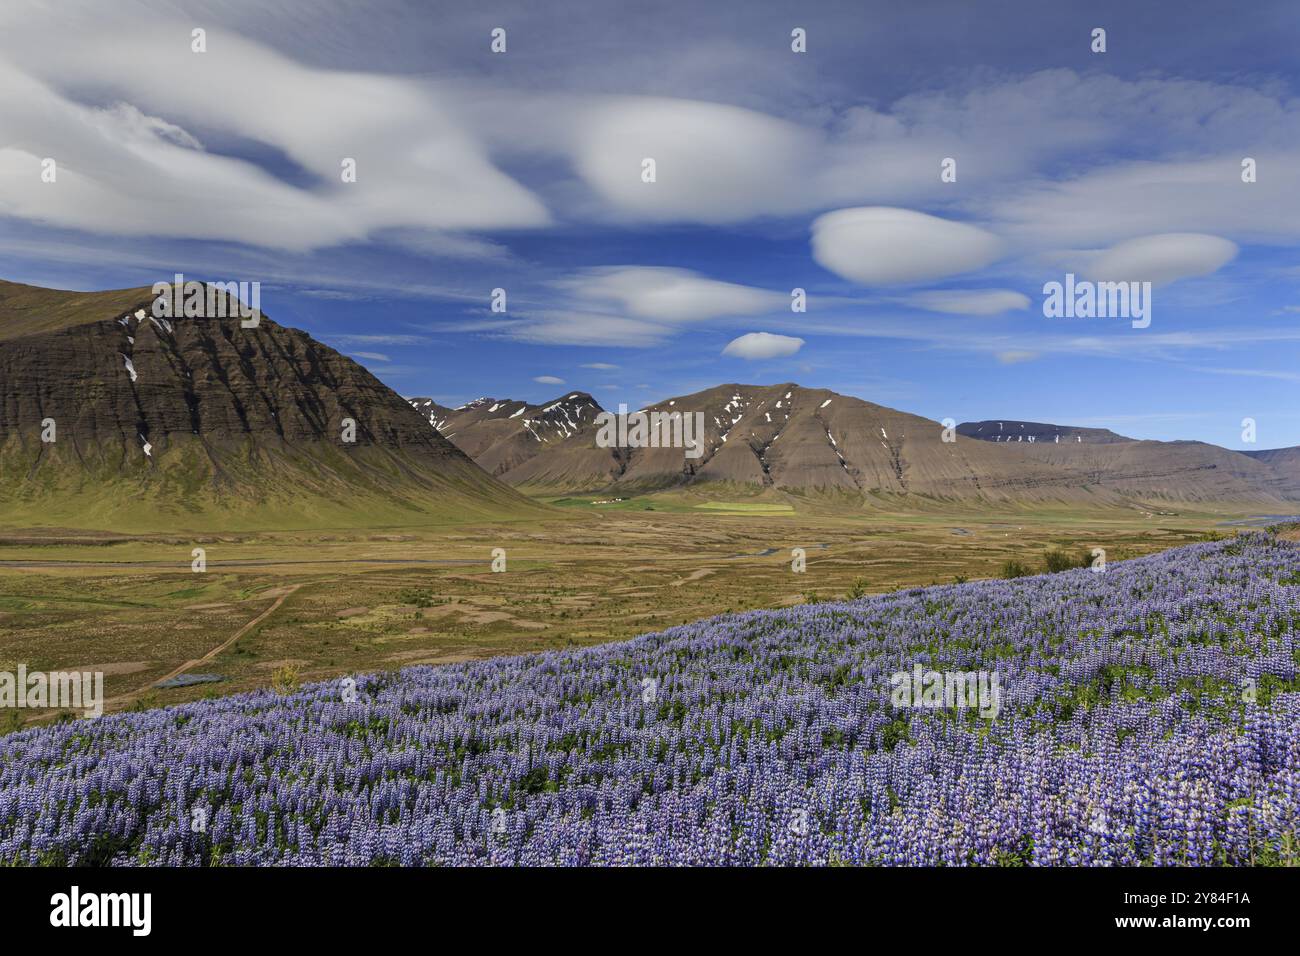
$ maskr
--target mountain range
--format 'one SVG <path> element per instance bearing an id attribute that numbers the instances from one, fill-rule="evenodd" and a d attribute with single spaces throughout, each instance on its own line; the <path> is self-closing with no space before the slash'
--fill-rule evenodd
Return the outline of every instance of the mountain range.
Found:
<path id="1" fill-rule="evenodd" d="M 356 362 L 308 335 L 265 317 L 249 328 L 234 314 L 169 319 L 156 316 L 148 287 L 83 294 L 0 281 L 0 526 L 102 527 L 113 530 L 373 526 L 448 520 L 488 520 L 548 513 L 540 498 L 592 493 L 631 496 L 672 490 L 698 496 L 763 496 L 810 508 L 933 507 L 977 503 L 1000 507 L 1055 505 L 1153 508 L 1173 502 L 1290 510 L 1300 501 L 1300 448 L 1239 452 L 1200 442 L 1139 441 L 1102 429 L 1008 420 L 944 424 L 846 395 L 790 383 L 768 385 L 725 384 L 637 409 L 650 416 L 687 414 L 701 425 L 696 451 L 602 440 L 611 415 L 587 392 L 570 391 L 545 404 L 485 397 L 453 409 L 426 397 L 403 399 Z"/>
<path id="2" fill-rule="evenodd" d="M 967 422 L 947 430 L 937 422 L 835 392 L 786 383 L 767 386 L 728 384 L 658 402 L 637 411 L 703 414 L 703 453 L 693 461 L 679 448 L 609 448 L 596 441 L 602 407 L 586 392 L 570 392 L 540 405 L 510 399 L 482 398 L 454 409 L 422 396 L 408 400 L 431 424 L 494 476 L 533 495 L 625 492 L 631 494 L 669 489 L 724 493 L 739 488 L 798 498 L 847 501 L 884 500 L 917 504 L 968 501 L 1149 506 L 1177 502 L 1234 502 L 1254 507 L 1300 501 L 1300 448 L 1243 453 L 1200 442 L 1139 441 L 1108 430 L 1019 421 Z"/>

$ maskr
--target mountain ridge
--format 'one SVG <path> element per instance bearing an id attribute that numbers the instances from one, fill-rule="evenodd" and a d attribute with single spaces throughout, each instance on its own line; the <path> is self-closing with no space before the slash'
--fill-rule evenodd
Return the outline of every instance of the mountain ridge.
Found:
<path id="1" fill-rule="evenodd" d="M 79 293 L 0 282 L 0 475 L 0 521 L 22 524 L 83 524 L 110 529 L 186 525 L 205 527 L 305 526 L 444 519 L 453 514 L 487 518 L 537 512 L 541 507 L 488 475 L 365 368 L 308 335 L 261 316 L 256 328 L 243 328 L 239 316 L 163 319 L 152 316 L 150 288 Z"/>
<path id="2" fill-rule="evenodd" d="M 1281 449 L 1270 465 L 1268 453 L 1245 454 L 1205 443 L 1139 441 L 1108 430 L 1006 419 L 958 424 L 947 442 L 943 424 L 855 397 L 789 382 L 766 386 L 730 383 L 644 405 L 643 412 L 698 412 L 704 416 L 703 454 L 693 461 L 679 448 L 597 448 L 594 414 L 563 434 L 542 438 L 522 426 L 542 409 L 575 398 L 595 414 L 605 410 L 586 392 L 570 392 L 550 403 L 534 404 L 510 399 L 484 398 L 452 410 L 423 398 L 430 423 L 496 476 L 532 494 L 641 493 L 674 489 L 707 492 L 734 488 L 793 495 L 814 494 L 924 502 L 972 499 L 1132 506 L 1155 502 L 1236 502 L 1273 505 L 1300 500 L 1300 470 Z"/>

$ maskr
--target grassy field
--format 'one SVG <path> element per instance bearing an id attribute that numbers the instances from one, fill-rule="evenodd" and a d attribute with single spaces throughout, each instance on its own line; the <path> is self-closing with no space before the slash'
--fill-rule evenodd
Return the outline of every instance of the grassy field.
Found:
<path id="1" fill-rule="evenodd" d="M 850 516 L 811 516 L 761 507 L 698 508 L 690 502 L 622 507 L 569 498 L 562 517 L 508 525 L 177 536 L 140 536 L 28 530 L 0 533 L 0 670 L 103 670 L 109 710 L 169 704 L 211 695 L 423 663 L 442 663 L 616 640 L 720 613 L 997 575 L 1010 559 L 1037 573 L 1050 549 L 1079 553 L 1100 546 L 1111 562 L 1234 531 L 1224 515 L 1048 512 L 1014 515 L 865 514 Z M 220 676 L 221 682 L 169 689 L 152 686 L 179 672 Z M 193 548 L 206 551 L 206 572 L 191 570 Z M 792 548 L 806 552 L 806 572 L 792 571 Z M 492 572 L 493 549 L 505 550 L 506 571 Z M 10 710 L 9 727 L 39 714 Z"/>

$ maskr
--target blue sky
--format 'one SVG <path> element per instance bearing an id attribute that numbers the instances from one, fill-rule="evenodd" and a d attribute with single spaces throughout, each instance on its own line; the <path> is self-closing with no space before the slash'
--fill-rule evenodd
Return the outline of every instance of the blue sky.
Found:
<path id="1" fill-rule="evenodd" d="M 261 282 L 264 311 L 352 355 L 399 392 L 457 405 L 481 395 L 542 400 L 577 389 L 632 406 L 730 381 L 822 386 L 937 419 L 1016 418 L 1099 426 L 1142 438 L 1199 439 L 1242 448 L 1242 418 L 1256 420 L 1259 448 L 1300 444 L 1300 104 L 1295 97 L 1300 21 L 1288 3 L 1010 4 L 743 3 L 638 5 L 614 16 L 608 4 L 476 4 L 156 2 L 48 4 L 14 0 L 0 15 L 0 277 L 73 289 L 152 284 L 182 270 L 191 277 Z M 1045 318 L 1042 286 L 1069 273 L 1098 280 L 1152 281 L 1152 324 L 1140 330 L 1121 318 Z M 791 289 L 807 290 L 807 312 L 790 311 Z M 357 182 L 341 182 L 341 159 L 356 159 Z M 807 53 L 791 51 L 793 28 L 807 31 Z M 956 159 L 956 182 L 940 181 L 942 159 Z M 57 181 L 41 182 L 44 158 L 57 160 Z M 506 29 L 506 52 L 490 52 L 495 27 Z M 1242 182 L 1243 158 L 1256 160 L 1256 182 Z M 642 181 L 643 158 L 656 159 L 656 181 Z M 506 311 L 490 311 L 495 288 L 506 290 Z M 1106 29 L 1106 52 L 1091 50 L 1096 27 Z M 204 29 L 205 52 L 194 52 L 193 30 Z"/>

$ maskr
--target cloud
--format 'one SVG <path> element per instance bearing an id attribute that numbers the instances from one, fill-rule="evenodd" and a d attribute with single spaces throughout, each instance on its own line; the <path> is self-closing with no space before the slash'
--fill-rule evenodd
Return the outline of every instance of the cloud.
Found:
<path id="1" fill-rule="evenodd" d="M 1148 281 L 1158 286 L 1183 278 L 1208 275 L 1216 271 L 1237 255 L 1238 247 L 1232 242 L 1215 236 L 1190 233 L 1168 233 L 1141 237 L 1121 242 L 1099 254 L 1087 264 L 1085 271 L 1089 278 L 1099 281 Z"/>
<path id="2" fill-rule="evenodd" d="M 712 279 L 686 269 L 639 266 L 611 266 L 586 270 L 551 283 L 568 301 L 568 308 L 550 308 L 533 312 L 521 312 L 497 329 L 508 338 L 542 344 L 594 345 L 639 348 L 657 345 L 677 335 L 685 323 L 740 316 L 751 316 L 788 309 L 790 299 L 783 293 Z M 585 367 L 611 369 L 617 366 L 597 363 Z"/>
<path id="3" fill-rule="evenodd" d="M 619 266 L 591 269 L 556 284 L 579 299 L 608 304 L 633 317 L 672 323 L 741 315 L 753 315 L 788 306 L 789 299 L 785 294 L 708 278 L 686 269 L 664 267 Z"/>
<path id="4" fill-rule="evenodd" d="M 338 289 L 316 289 L 302 288 L 295 291 L 297 295 L 330 301 L 362 301 L 372 297 L 362 293 Z"/>
<path id="5" fill-rule="evenodd" d="M 995 235 L 977 227 L 910 210 L 886 207 L 858 207 L 831 212 L 817 218 L 812 225 L 812 248 L 814 259 L 825 268 L 844 278 L 866 285 L 891 285 L 933 280 L 981 268 L 998 258 L 1004 245 Z"/>
<path id="6" fill-rule="evenodd" d="M 1255 152 L 1250 145 L 1254 136 L 1241 138 L 1242 152 L 1219 154 L 1220 142 L 1206 145 L 1213 152 L 1190 159 L 1130 162 L 1104 162 L 1074 178 L 1060 182 L 1036 181 L 1022 189 L 1003 194 L 982 206 L 1001 233 L 1025 247 L 1099 245 L 1157 233 L 1205 233 L 1232 237 L 1240 241 L 1291 244 L 1300 238 L 1300 172 L 1293 160 L 1295 148 L 1300 147 L 1300 123 L 1293 116 L 1285 120 L 1296 142 L 1288 153 Z M 1241 159 L 1247 149 L 1258 164 L 1258 182 L 1242 183 Z"/>
<path id="7" fill-rule="evenodd" d="M 391 361 L 389 357 L 382 353 L 363 351 L 357 351 L 350 353 L 354 356 L 382 363 L 387 363 Z"/>
<path id="8" fill-rule="evenodd" d="M 571 156 L 578 173 L 600 197 L 620 212 L 645 220 L 680 220 L 723 224 L 751 218 L 757 213 L 794 212 L 806 207 L 808 198 L 789 188 L 789 183 L 807 179 L 806 171 L 815 159 L 814 143 L 800 126 L 756 112 L 723 104 L 653 97 L 616 97 L 594 102 L 584 111 Z M 655 160 L 656 180 L 650 184 L 642 180 L 642 163 L 647 157 Z"/>
<path id="9" fill-rule="evenodd" d="M 588 369 L 601 370 L 614 370 L 619 368 L 619 366 L 615 364 L 597 362 L 595 363 L 583 363 L 580 367 Z"/>
<path id="10" fill-rule="evenodd" d="M 1024 294 L 1010 290 L 992 289 L 976 289 L 972 290 L 952 290 L 921 292 L 907 297 L 903 300 L 906 304 L 930 311 L 954 314 L 977 315 L 983 316 L 1000 314 L 1008 311 L 1027 309 L 1031 300 Z"/>
<path id="11" fill-rule="evenodd" d="M 390 244 L 415 255 L 430 258 L 445 258 L 489 261 L 496 263 L 508 261 L 511 255 L 508 247 L 499 242 L 472 236 L 415 228 L 403 228 L 377 232 L 373 235 L 376 241 Z"/>
<path id="12" fill-rule="evenodd" d="M 1272 379 L 1285 381 L 1300 382 L 1300 373 L 1287 371 L 1197 366 L 1189 366 L 1190 371 L 1213 374 L 1244 377 Z"/>
<path id="13" fill-rule="evenodd" d="M 6 145 L 0 148 L 0 208 L 21 218 L 103 234 L 227 240 L 282 249 L 305 250 L 366 238 L 389 228 L 440 232 L 541 226 L 551 218 L 544 205 L 524 187 L 496 168 L 479 142 L 454 118 L 446 98 L 427 85 L 398 77 L 313 68 L 217 26 L 207 26 L 208 53 L 190 52 L 190 20 L 154 15 L 131 20 L 92 10 L 73 27 L 27 24 L 36 34 L 57 28 L 60 41 L 48 56 L 32 57 L 19 27 L 0 43 L 0 114 L 5 117 Z M 214 143 L 259 143 L 281 155 L 290 176 L 277 175 L 228 146 L 225 155 L 214 150 Z M 48 156 L 60 162 L 56 183 L 42 183 L 40 160 Z M 356 159 L 357 182 L 342 182 L 342 160 Z M 112 106 L 101 108 L 75 100 L 67 89 Z"/>
<path id="14" fill-rule="evenodd" d="M 489 260 L 510 256 L 500 240 L 475 233 L 549 226 L 554 208 L 568 221 L 734 223 L 862 205 L 942 206 L 945 216 L 989 223 L 1023 247 L 1101 245 L 1163 230 L 1296 239 L 1300 212 L 1300 104 L 1281 81 L 1209 82 L 1163 76 L 1126 77 L 1055 69 L 1020 75 L 972 71 L 945 56 L 948 82 L 905 93 L 916 66 L 895 70 L 885 89 L 866 83 L 854 63 L 823 54 L 816 71 L 792 74 L 788 56 L 771 56 L 772 11 L 754 11 L 748 30 L 673 34 L 643 18 L 616 44 L 598 22 L 564 24 L 562 43 L 546 44 L 561 28 L 523 5 L 509 11 L 534 54 L 496 58 L 485 71 L 480 47 L 449 39 L 474 34 L 488 19 L 462 11 L 439 25 L 414 21 L 396 1 L 363 18 L 339 5 L 304 26 L 311 5 L 282 1 L 259 13 L 236 4 L 138 0 L 132 4 L 10 3 L 0 33 L 0 108 L 8 146 L 0 151 L 0 208 L 21 218 L 112 235 L 187 236 L 302 250 L 347 242 L 388 241 L 418 254 Z M 59 189 L 32 189 L 33 162 L 44 156 L 72 157 Z M 958 158 L 961 184 L 979 183 L 975 193 L 937 186 L 938 159 Z M 853 29 L 821 30 L 818 49 L 853 47 Z M 188 33 L 198 21 L 208 30 L 208 53 L 191 53 Z M 1238 165 L 1245 154 L 1259 160 L 1259 181 L 1243 185 Z M 357 159 L 357 183 L 340 182 L 341 158 Z M 657 182 L 642 182 L 641 162 L 656 159 Z M 871 89 L 871 103 L 852 100 L 853 89 Z M 428 49 L 436 48 L 439 70 L 427 71 Z M 1126 163 L 1135 142 L 1146 159 Z"/>
<path id="15" fill-rule="evenodd" d="M 999 362 L 1003 364 L 1018 364 L 1024 362 L 1031 361 L 1039 357 L 1039 353 L 1027 350 L 1007 350 L 996 353 L 996 357 Z"/>
<path id="16" fill-rule="evenodd" d="M 1068 192 L 1079 175 L 1124 166 L 1113 159 L 1140 140 L 1155 163 L 1172 166 L 1219 149 L 1223 142 L 1241 143 L 1271 171 L 1268 188 L 1237 199 L 1253 206 L 1248 218 L 1263 216 L 1286 222 L 1267 205 L 1284 196 L 1296 177 L 1286 153 L 1300 143 L 1300 113 L 1293 101 L 1257 87 L 1181 79 L 1087 76 L 1064 68 L 993 80 L 978 75 L 956 86 L 903 95 L 884 107 L 822 103 L 820 110 L 798 109 L 799 122 L 724 103 L 706 102 L 698 91 L 676 98 L 644 96 L 565 98 L 537 92 L 516 103 L 510 119 L 484 135 L 564 157 L 598 201 L 589 213 L 650 222 L 734 223 L 762 216 L 787 216 L 858 204 L 908 205 L 934 201 L 939 157 L 957 157 L 962 181 L 976 180 L 994 205 L 1041 189 Z M 1134 208 L 1168 212 L 1160 191 L 1178 187 L 1158 178 L 1159 189 L 1143 188 L 1141 173 L 1131 189 L 1144 202 L 1136 206 L 1099 188 L 1085 187 L 1092 209 L 1074 209 L 1084 223 L 1123 222 Z M 1228 203 L 1238 179 L 1240 155 L 1205 175 Z M 641 181 L 641 163 L 647 156 L 656 160 L 657 181 Z M 500 118 L 506 94 L 501 92 L 479 116 Z M 1070 221 L 1038 219 L 1033 224 L 1042 229 L 1062 228 Z M 953 205 L 969 215 L 973 206 L 954 196 Z M 1114 241 L 1124 235 L 1111 232 L 1096 241 Z"/>
<path id="17" fill-rule="evenodd" d="M 796 354 L 806 342 L 801 338 L 762 332 L 744 334 L 731 341 L 723 350 L 722 355 L 751 360 L 758 360 L 785 357 Z"/>
<path id="18" fill-rule="evenodd" d="M 567 345 L 617 346 L 632 348 L 645 348 L 661 344 L 675 331 L 671 326 L 604 313 L 557 310 L 545 310 L 524 316 L 516 321 L 501 323 L 495 334 L 514 340 L 538 344 Z"/>
<path id="19" fill-rule="evenodd" d="M 402 31 L 410 55 L 427 25 L 405 22 L 398 6 L 343 29 L 340 10 L 303 30 L 294 3 L 261 15 L 225 4 L 203 5 L 209 52 L 191 53 L 186 5 L 142 0 L 131 5 L 21 4 L 0 30 L 0 107 L 8 145 L 0 149 L 0 210 L 19 219 L 107 235 L 214 239 L 298 251 L 355 242 L 389 243 L 416 255 L 511 262 L 502 238 L 479 233 L 548 227 L 555 208 L 569 221 L 733 224 L 768 217 L 804 217 L 840 207 L 941 205 L 945 217 L 988 224 L 1015 251 L 1102 246 L 1157 232 L 1183 231 L 1284 242 L 1300 239 L 1300 103 L 1279 84 L 1235 84 L 1157 77 L 1133 79 L 1056 69 L 1015 76 L 978 73 L 916 93 L 881 92 L 871 105 L 851 101 L 829 76 L 793 78 L 754 36 L 685 40 L 642 29 L 623 44 L 585 44 L 592 55 L 561 64 L 547 57 L 501 57 L 485 81 L 481 60 L 457 43 L 439 44 L 440 73 L 431 76 L 410 60 L 375 60 L 376 36 Z M 826 250 L 826 268 L 869 285 L 918 281 L 905 253 L 876 267 Z M 978 191 L 936 193 L 938 158 L 957 157 L 961 183 L 978 182 Z M 34 188 L 44 156 L 62 159 L 57 188 Z M 921 277 L 967 270 L 942 247 Z M 533 37 L 556 28 L 521 7 L 510 14 Z M 1258 182 L 1240 182 L 1243 155 L 1258 160 Z M 340 182 L 341 158 L 357 159 L 357 182 Z M 657 182 L 642 182 L 641 162 L 656 159 Z M 454 36 L 479 18 L 465 15 L 449 31 Z M 1122 161 L 1140 141 L 1145 160 Z M 636 69 L 668 57 L 673 68 Z M 592 93 L 615 87 L 650 95 Z"/>
<path id="20" fill-rule="evenodd" d="M 556 385 L 561 385 L 565 384 L 564 380 L 558 377 L 550 375 L 544 375 L 540 376 L 534 377 L 533 381 L 541 384 Z"/>
<path id="21" fill-rule="evenodd" d="M 402 345 L 417 344 L 429 341 L 428 337 L 419 335 L 401 334 L 343 334 L 332 337 L 343 344 L 354 345 Z"/>

